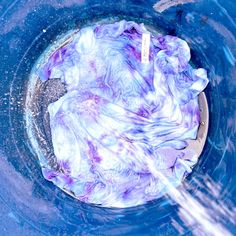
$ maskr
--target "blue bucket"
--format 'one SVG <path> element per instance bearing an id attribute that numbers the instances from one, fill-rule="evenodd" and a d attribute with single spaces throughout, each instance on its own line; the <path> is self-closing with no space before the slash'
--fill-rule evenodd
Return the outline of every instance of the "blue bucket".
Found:
<path id="1" fill-rule="evenodd" d="M 236 66 L 236 6 L 233 0 L 224 1 L 220 0 L 201 1 L 193 0 L 116 0 L 68 0 L 64 1 L 56 0 L 22 0 L 8 1 L 2 0 L 0 6 L 0 53 L 1 57 L 0 70 L 0 214 L 0 229 L 1 235 L 212 235 L 236 235 L 236 229 L 236 123 Z M 122 19 L 131 20 L 148 25 L 165 34 L 175 35 L 187 41 L 191 49 L 192 61 L 197 67 L 201 67 L 207 70 L 210 82 L 205 91 L 208 102 L 210 118 L 208 136 L 203 152 L 191 175 L 188 176 L 180 190 L 144 205 L 125 209 L 102 208 L 81 202 L 71 197 L 43 178 L 38 158 L 29 140 L 24 115 L 25 100 L 27 85 L 31 70 L 37 60 L 47 47 L 55 41 L 59 35 L 101 21 L 118 20 Z M 182 195 L 178 196 L 179 191 Z"/>

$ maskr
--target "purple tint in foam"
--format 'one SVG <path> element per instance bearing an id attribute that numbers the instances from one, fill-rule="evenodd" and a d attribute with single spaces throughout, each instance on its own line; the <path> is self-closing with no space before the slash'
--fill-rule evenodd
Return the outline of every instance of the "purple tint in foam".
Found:
<path id="1" fill-rule="evenodd" d="M 196 139 L 197 131 L 200 120 L 199 114 L 198 95 L 206 86 L 208 82 L 206 71 L 202 69 L 195 70 L 189 63 L 190 57 L 190 50 L 186 42 L 174 36 L 159 36 L 151 35 L 149 64 L 141 64 L 142 34 L 148 32 L 144 25 L 133 22 L 121 21 L 114 23 L 84 28 L 66 45 L 57 50 L 39 71 L 40 79 L 45 80 L 51 77 L 59 75 L 67 88 L 67 93 L 57 101 L 49 105 L 50 123 L 54 152 L 61 169 L 60 173 L 48 167 L 43 169 L 44 177 L 60 187 L 74 193 L 76 197 L 82 201 L 108 207 L 128 207 L 143 204 L 164 194 L 166 187 L 156 175 L 157 172 L 169 179 L 171 183 L 177 186 L 196 163 L 196 159 L 194 155 L 192 160 L 187 160 L 175 154 L 178 149 L 186 149 L 188 139 Z"/>
<path id="2" fill-rule="evenodd" d="M 93 162 L 97 163 L 101 162 L 102 158 L 98 155 L 97 150 L 97 149 L 93 144 L 91 141 L 87 141 L 89 147 L 89 151 L 88 154 L 92 161 Z"/>

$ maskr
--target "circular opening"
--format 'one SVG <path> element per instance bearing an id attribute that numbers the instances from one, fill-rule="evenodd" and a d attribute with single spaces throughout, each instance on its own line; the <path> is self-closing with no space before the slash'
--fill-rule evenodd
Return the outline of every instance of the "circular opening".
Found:
<path id="1" fill-rule="evenodd" d="M 39 72 L 48 61 L 57 51 L 70 44 L 78 34 L 79 30 L 74 30 L 59 37 L 57 41 L 54 41 L 52 45 L 45 51 L 36 63 L 32 70 L 30 78 L 27 87 L 25 114 L 26 126 L 29 140 L 40 161 L 41 166 L 47 169 L 48 165 L 53 171 L 65 173 L 58 162 L 59 162 L 53 150 L 53 145 L 49 117 L 48 106 L 56 101 L 66 94 L 67 91 L 65 83 L 59 78 L 51 78 L 43 82 L 38 75 Z M 172 155 L 177 157 L 184 156 L 184 160 L 192 162 L 191 168 L 194 166 L 196 161 L 191 161 L 194 159 L 197 160 L 202 152 L 206 139 L 207 135 L 209 115 L 207 102 L 205 94 L 202 92 L 199 96 L 200 124 L 196 139 L 191 140 L 187 140 L 187 147 L 178 149 L 168 148 L 161 151 L 165 157 L 165 159 L 171 158 Z M 72 189 L 65 185 L 63 186 L 58 186 L 71 195 L 79 199 L 83 199 L 77 196 Z M 156 29 L 151 26 L 147 26 L 146 28 L 151 31 L 153 35 L 160 35 Z M 98 22 L 101 24 L 115 22 L 112 20 L 107 20 L 109 19 Z M 156 198 L 161 197 L 161 194 L 156 194 Z M 168 162 L 167 160 L 163 160 L 164 162 Z M 186 176 L 187 172 L 183 175 Z"/>

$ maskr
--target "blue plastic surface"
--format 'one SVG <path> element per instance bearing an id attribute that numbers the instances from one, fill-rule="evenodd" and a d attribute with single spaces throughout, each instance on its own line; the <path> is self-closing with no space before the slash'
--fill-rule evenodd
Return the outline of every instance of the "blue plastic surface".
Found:
<path id="1" fill-rule="evenodd" d="M 58 35 L 71 29 L 78 28 L 93 22 L 115 16 L 119 19 L 129 19 L 148 24 L 167 34 L 175 35 L 187 41 L 192 51 L 192 61 L 198 67 L 202 67 L 207 69 L 210 81 L 206 91 L 209 105 L 210 117 L 210 124 L 207 142 L 198 164 L 184 186 L 185 190 L 209 210 L 210 217 L 215 217 L 228 234 L 235 235 L 236 231 L 234 215 L 236 207 L 236 152 L 235 148 L 236 140 L 236 37 L 236 25 L 235 18 L 236 6 L 234 0 L 224 1 L 211 0 L 186 3 L 191 1 L 173 1 L 182 3 L 164 10 L 160 8 L 155 10 L 152 6 L 158 1 L 154 0 L 109 0 L 105 1 L 93 0 L 70 0 L 66 1 L 54 0 L 24 0 L 14 1 L 2 0 L 0 4 L 0 142 L 0 235 L 7 235 L 197 235 L 202 226 L 197 220 L 194 224 L 189 224 L 181 213 L 181 204 L 174 201 L 168 196 L 139 207 L 127 209 L 113 209 L 101 208 L 79 202 L 66 194 L 43 178 L 37 157 L 32 149 L 27 136 L 23 117 L 25 92 L 30 70 L 39 56 Z"/>

